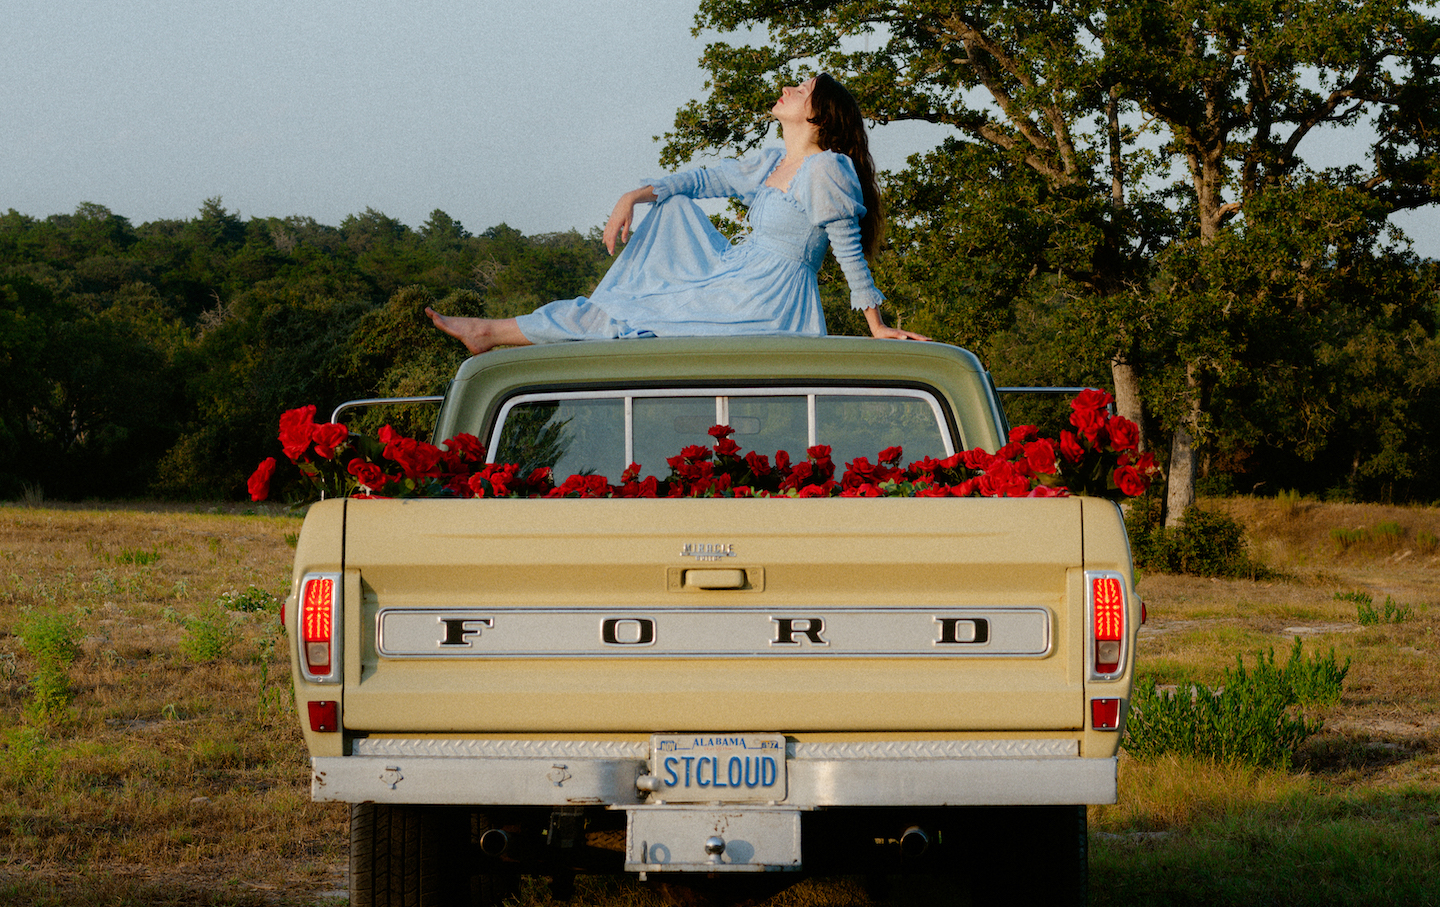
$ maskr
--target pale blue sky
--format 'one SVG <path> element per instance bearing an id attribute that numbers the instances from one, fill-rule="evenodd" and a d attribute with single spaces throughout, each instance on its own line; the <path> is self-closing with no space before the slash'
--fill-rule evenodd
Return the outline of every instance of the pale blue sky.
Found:
<path id="1" fill-rule="evenodd" d="M 707 38 L 690 35 L 697 0 L 314 0 L 219 3 L 214 0 L 5 0 L 0 37 L 0 207 L 43 218 L 93 201 L 139 223 L 162 218 L 189 218 L 214 195 L 243 217 L 305 215 L 331 226 L 369 206 L 415 228 L 439 207 L 475 233 L 503 222 L 530 234 L 601 225 L 618 195 L 659 171 L 656 137 L 671 127 L 675 110 L 704 91 L 697 63 Z M 942 136 L 936 127 L 901 123 L 872 133 L 877 164 L 891 170 Z M 1440 216 L 1432 210 L 1403 220 L 1422 254 L 1440 257 Z"/>

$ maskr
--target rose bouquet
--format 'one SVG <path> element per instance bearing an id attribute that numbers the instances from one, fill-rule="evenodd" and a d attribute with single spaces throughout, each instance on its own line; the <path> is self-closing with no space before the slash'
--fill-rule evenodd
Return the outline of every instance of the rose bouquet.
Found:
<path id="1" fill-rule="evenodd" d="M 515 464 L 486 462 L 486 449 L 473 435 L 459 434 L 438 446 L 404 436 L 386 426 L 373 438 L 350 433 L 343 424 L 315 424 L 313 404 L 282 415 L 279 434 L 282 451 L 322 495 L 378 497 L 843 497 L 920 496 L 1055 497 L 1075 493 L 1116 499 L 1143 494 L 1158 471 L 1151 455 L 1138 453 L 1135 424 L 1107 412 L 1113 398 L 1101 391 L 1085 391 L 1073 401 L 1070 421 L 1077 431 L 1063 431 L 1058 442 L 1040 436 L 1033 426 L 1012 429 L 1008 443 L 993 453 L 976 448 L 941 459 L 925 458 L 901 467 L 902 447 L 882 449 L 873 462 L 862 456 L 847 464 L 837 480 L 829 445 L 808 447 L 804 459 L 794 459 L 783 449 L 772 457 L 739 448 L 728 425 L 711 427 L 712 445 L 689 445 L 667 460 L 668 477 L 642 476 L 642 466 L 631 463 L 615 485 L 601 475 L 572 475 L 557 485 L 548 467 L 526 470 Z M 265 500 L 277 462 L 273 457 L 262 462 L 248 482 L 252 500 Z"/>

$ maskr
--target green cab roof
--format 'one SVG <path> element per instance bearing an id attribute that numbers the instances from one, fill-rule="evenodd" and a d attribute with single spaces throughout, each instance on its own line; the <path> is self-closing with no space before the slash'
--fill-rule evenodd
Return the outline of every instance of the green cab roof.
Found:
<path id="1" fill-rule="evenodd" d="M 961 435 L 956 443 L 993 450 L 1004 443 L 1003 417 L 989 377 L 977 358 L 965 349 L 940 343 L 849 337 L 802 337 L 780 335 L 637 339 L 561 343 L 498 349 L 465 360 L 451 383 L 438 416 L 435 435 L 437 442 L 463 431 L 485 437 L 502 403 L 515 394 L 562 390 L 726 386 L 804 385 L 921 387 L 935 390 Z"/>

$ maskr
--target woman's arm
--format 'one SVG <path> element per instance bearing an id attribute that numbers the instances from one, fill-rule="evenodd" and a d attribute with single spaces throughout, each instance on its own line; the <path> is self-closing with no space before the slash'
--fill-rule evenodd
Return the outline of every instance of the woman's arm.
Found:
<path id="1" fill-rule="evenodd" d="M 885 339 L 903 339 L 925 341 L 930 341 L 929 337 L 916 333 L 886 326 L 882 315 L 876 307 L 863 309 L 865 316 L 873 337 Z"/>
<path id="2" fill-rule="evenodd" d="M 627 242 L 633 225 L 635 204 L 652 203 L 658 199 L 652 185 L 646 185 L 624 194 L 616 204 L 607 222 L 604 232 L 604 242 L 608 252 L 614 254 L 617 240 L 621 243 Z"/>

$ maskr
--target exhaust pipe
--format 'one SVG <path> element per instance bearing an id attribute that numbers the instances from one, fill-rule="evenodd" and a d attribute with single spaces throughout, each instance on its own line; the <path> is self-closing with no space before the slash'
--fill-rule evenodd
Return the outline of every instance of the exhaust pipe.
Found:
<path id="1" fill-rule="evenodd" d="M 917 858 L 921 856 L 927 851 L 930 844 L 930 838 L 926 831 L 917 826 L 911 826 L 904 831 L 900 838 L 900 848 L 902 856 L 906 858 Z"/>
<path id="2" fill-rule="evenodd" d="M 499 857 L 507 851 L 510 841 L 508 834 L 502 829 L 491 828 L 480 834 L 479 845 L 482 853 L 491 857 Z"/>

